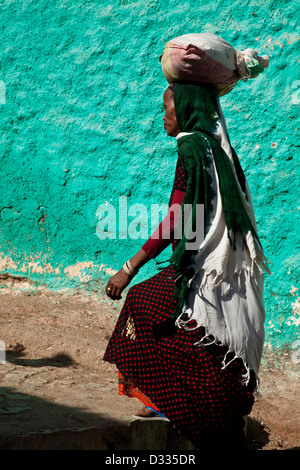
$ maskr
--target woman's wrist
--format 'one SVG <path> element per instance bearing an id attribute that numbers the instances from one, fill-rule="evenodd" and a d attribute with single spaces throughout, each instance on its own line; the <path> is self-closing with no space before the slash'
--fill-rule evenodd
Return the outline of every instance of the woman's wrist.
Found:
<path id="1" fill-rule="evenodd" d="M 144 264 L 148 262 L 150 258 L 149 257 L 147 253 L 142 249 L 140 249 L 133 257 L 124 263 L 123 268 L 127 275 L 131 276 L 129 277 L 134 277 L 139 271 L 139 270 Z"/>
<path id="2" fill-rule="evenodd" d="M 137 273 L 138 275 L 138 269 L 134 268 L 131 262 L 131 260 L 129 260 L 125 262 L 123 266 L 123 270 L 131 277 L 134 277 Z"/>

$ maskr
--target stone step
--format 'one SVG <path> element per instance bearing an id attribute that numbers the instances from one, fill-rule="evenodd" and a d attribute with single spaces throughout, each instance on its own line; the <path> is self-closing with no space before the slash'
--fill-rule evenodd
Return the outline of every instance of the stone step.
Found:
<path id="1" fill-rule="evenodd" d="M 45 430 L 41 432 L 35 432 L 0 438 L 0 450 L 98 450 L 117 451 L 128 450 L 179 451 L 177 450 L 186 451 L 197 450 L 185 437 L 175 432 L 169 421 L 162 418 L 132 418 L 126 420 L 118 426 L 114 425 L 114 434 L 108 421 L 106 430 L 105 422 L 102 428 L 88 428 Z"/>

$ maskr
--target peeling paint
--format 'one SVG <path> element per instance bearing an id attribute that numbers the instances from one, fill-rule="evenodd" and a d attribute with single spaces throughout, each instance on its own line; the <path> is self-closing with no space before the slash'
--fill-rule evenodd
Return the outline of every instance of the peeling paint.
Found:
<path id="1" fill-rule="evenodd" d="M 80 263 L 77 263 L 68 267 L 64 269 L 64 272 L 71 278 L 76 278 L 80 280 L 82 282 L 87 282 L 91 280 L 92 279 L 92 275 L 90 275 L 86 274 L 86 270 L 89 269 L 94 269 L 94 263 L 92 262 L 84 262 Z"/>
<path id="2" fill-rule="evenodd" d="M 48 263 L 42 264 L 37 261 L 30 261 L 19 266 L 7 255 L 0 259 L 0 272 L 10 272 L 15 271 L 16 275 L 20 273 L 28 276 L 31 274 L 39 274 L 44 276 L 51 273 L 60 276 L 61 272 L 61 268 L 59 267 L 54 268 Z M 115 275 L 117 271 L 103 264 L 99 266 L 92 262 L 77 262 L 76 264 L 65 267 L 63 271 L 67 276 L 68 278 L 76 280 L 82 283 L 90 282 L 94 277 L 95 271 L 104 273 L 109 276 Z"/>
<path id="3" fill-rule="evenodd" d="M 300 317 L 300 306 L 299 297 L 293 304 L 292 302 L 292 306 L 293 312 L 294 314 L 298 314 Z M 298 320 L 298 327 L 299 325 L 299 318 Z"/>
<path id="4" fill-rule="evenodd" d="M 59 274 L 60 272 L 59 268 L 53 268 L 49 263 L 41 265 L 37 262 L 29 262 L 28 264 L 24 265 L 19 270 L 23 273 L 36 273 L 43 274 L 52 273 Z"/>
<path id="5" fill-rule="evenodd" d="M 8 255 L 3 256 L 5 257 L 1 257 L 0 262 L 0 271 L 3 272 L 4 272 L 17 269 L 17 266 L 13 261 Z"/>
<path id="6" fill-rule="evenodd" d="M 93 278 L 94 280 L 95 270 L 102 272 L 101 271 L 110 276 L 114 275 L 117 271 L 103 265 L 97 266 L 92 262 L 79 262 L 74 265 L 69 266 L 64 269 L 64 273 L 66 273 L 70 278 L 79 280 L 81 282 L 85 283 L 91 281 Z M 90 274 L 87 273 L 90 272 Z"/>

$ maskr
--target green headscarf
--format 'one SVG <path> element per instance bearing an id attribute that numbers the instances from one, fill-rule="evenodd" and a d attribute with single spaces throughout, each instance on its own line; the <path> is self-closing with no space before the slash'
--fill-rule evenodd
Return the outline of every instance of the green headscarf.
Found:
<path id="1" fill-rule="evenodd" d="M 239 231 L 244 237 L 249 230 L 257 240 L 257 235 L 242 201 L 237 181 L 233 173 L 229 158 L 214 136 L 220 123 L 220 117 L 218 111 L 218 96 L 211 85 L 175 82 L 173 88 L 175 110 L 179 128 L 183 132 L 193 133 L 182 137 L 178 140 L 178 155 L 187 179 L 187 185 L 182 206 L 189 203 L 192 207 L 191 218 L 193 231 L 196 231 L 196 204 L 204 204 L 204 211 L 205 217 L 204 226 L 205 234 L 208 230 L 208 223 L 211 212 L 214 195 L 210 173 L 211 157 L 209 152 L 212 152 L 219 180 L 219 187 L 222 203 L 222 207 L 229 237 L 229 233 L 233 234 L 231 240 L 234 250 L 235 246 L 234 233 Z M 176 309 L 176 313 L 180 311 L 188 290 L 187 283 L 192 274 L 187 269 L 194 253 L 186 248 L 186 243 L 192 241 L 186 239 L 184 227 L 182 227 L 182 236 L 171 258 L 171 262 L 176 269 L 179 279 L 175 285 L 174 294 L 180 301 Z M 241 188 L 245 193 L 245 177 L 235 151 L 231 148 L 235 170 Z"/>

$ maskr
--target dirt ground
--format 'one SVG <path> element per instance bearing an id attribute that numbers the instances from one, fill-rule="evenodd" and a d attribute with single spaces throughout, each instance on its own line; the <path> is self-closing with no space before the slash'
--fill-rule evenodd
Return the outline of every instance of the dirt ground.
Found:
<path id="1" fill-rule="evenodd" d="M 103 353 L 118 316 L 119 307 L 112 303 L 101 302 L 92 296 L 81 293 L 65 294 L 49 292 L 45 289 L 33 290 L 21 282 L 9 278 L 0 280 L 0 340 L 6 344 L 6 361 L 0 365 L 0 422 L 2 441 L 22 432 L 39 433 L 50 429 L 83 428 L 99 425 L 99 415 L 106 422 L 107 429 L 118 439 L 118 423 L 135 412 L 140 406 L 137 400 L 118 396 L 117 389 L 117 376 L 115 367 L 102 361 Z M 277 355 L 271 352 L 265 352 L 260 375 L 262 397 L 257 397 L 247 425 L 247 436 L 250 450 L 300 450 L 300 390 L 299 386 L 300 378 L 299 363 L 295 363 L 288 352 Z"/>

